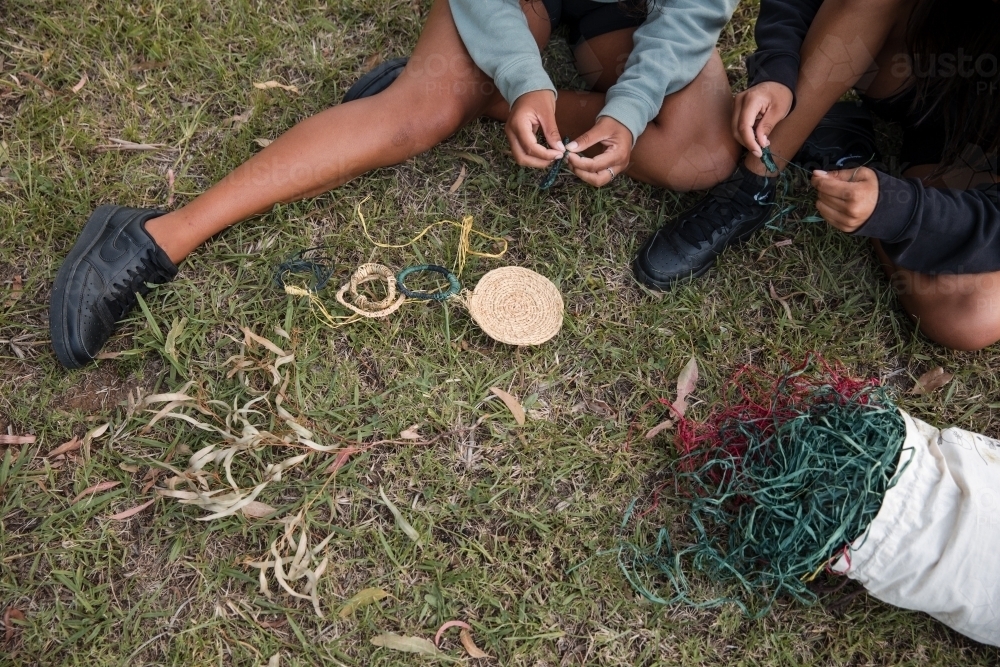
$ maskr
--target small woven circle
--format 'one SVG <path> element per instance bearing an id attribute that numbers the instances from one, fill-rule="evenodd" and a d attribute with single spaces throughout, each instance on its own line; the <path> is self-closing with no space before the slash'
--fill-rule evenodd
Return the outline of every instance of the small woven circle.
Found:
<path id="1" fill-rule="evenodd" d="M 494 269 L 483 276 L 468 299 L 468 308 L 471 316 L 487 335 L 496 340 L 513 345 L 537 345 L 548 341 L 558 333 L 562 326 L 564 303 L 558 288 L 547 278 L 529 269 L 511 266 Z"/>
<path id="2" fill-rule="evenodd" d="M 404 268 L 397 276 L 396 280 L 399 290 L 409 298 L 425 300 L 443 301 L 457 294 L 461 288 L 458 278 L 449 270 L 438 265 L 421 265 Z M 427 292 L 408 289 L 405 284 L 406 278 L 415 273 L 428 272 L 442 274 L 449 282 L 449 288 L 443 292 Z"/>
<path id="3" fill-rule="evenodd" d="M 381 318 L 393 313 L 405 302 L 406 297 L 401 295 L 396 299 L 396 279 L 391 269 L 379 264 L 363 264 L 352 275 L 348 283 L 344 284 L 336 294 L 336 298 L 339 303 L 359 315 L 370 318 Z M 357 291 L 360 285 L 379 280 L 385 280 L 387 296 L 378 301 L 373 301 Z M 346 296 L 349 291 L 355 303 L 347 301 Z"/>

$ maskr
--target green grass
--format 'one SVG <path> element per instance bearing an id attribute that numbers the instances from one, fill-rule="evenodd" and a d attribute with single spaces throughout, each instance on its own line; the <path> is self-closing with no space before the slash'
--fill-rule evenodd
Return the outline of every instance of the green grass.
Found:
<path id="1" fill-rule="evenodd" d="M 772 370 L 815 349 L 860 375 L 887 378 L 907 410 L 928 421 L 997 433 L 998 352 L 952 353 L 923 340 L 901 311 L 868 246 L 819 224 L 796 222 L 814 212 L 804 187 L 790 195 L 799 206 L 793 217 L 731 252 L 708 277 L 659 297 L 644 292 L 630 279 L 629 260 L 648 232 L 695 200 L 622 180 L 598 191 L 565 178 L 548 194 L 536 191 L 539 174 L 513 165 L 499 124 L 477 122 L 434 150 L 395 168 L 380 170 L 316 200 L 286 206 L 227 231 L 190 257 L 176 283 L 147 297 L 162 333 L 180 316 L 188 319 L 173 365 L 153 327 L 137 311 L 108 347 L 122 356 L 70 374 L 59 368 L 47 344 L 47 302 L 53 276 L 89 212 L 101 202 L 164 207 L 168 169 L 175 170 L 178 205 L 206 188 L 296 121 L 335 103 L 372 53 L 394 58 L 411 50 L 428 3 L 388 0 L 248 2 L 0 0 L 0 431 L 37 434 L 36 445 L 0 450 L 0 601 L 27 614 L 0 663 L 34 665 L 258 665 L 280 651 L 283 665 L 410 664 L 435 661 L 373 647 L 369 639 L 386 631 L 430 637 L 444 620 L 471 622 L 478 644 L 505 665 L 796 665 L 997 664 L 998 651 L 976 645 L 928 618 L 860 596 L 841 615 L 783 603 L 761 621 L 747 621 L 731 609 L 656 608 L 637 597 L 602 549 L 615 545 L 617 526 L 630 499 L 650 493 L 672 455 L 669 440 L 625 442 L 634 414 L 648 399 L 671 395 L 673 381 L 691 354 L 702 363 L 696 414 L 705 414 L 728 375 L 748 361 Z M 315 455 L 261 497 L 287 517 L 306 505 L 315 540 L 336 531 L 320 593 L 327 618 L 318 619 L 307 601 L 260 595 L 245 558 L 259 558 L 283 527 L 274 521 L 231 518 L 204 524 L 197 509 L 164 500 L 126 523 L 106 519 L 151 497 L 140 493 L 150 458 L 179 457 L 211 440 L 176 421 L 140 435 L 123 408 L 130 393 L 172 389 L 194 379 L 206 397 L 244 402 L 250 391 L 225 375 L 244 325 L 296 351 L 287 406 L 308 420 L 319 441 L 391 439 L 415 422 L 425 435 L 457 431 L 430 445 L 382 445 L 355 456 L 324 490 L 330 456 Z M 391 265 L 453 260 L 455 238 L 443 231 L 408 251 L 374 251 L 361 234 L 353 209 L 368 194 L 376 234 L 401 241 L 435 220 L 474 214 L 478 228 L 511 239 L 507 262 L 539 270 L 559 285 L 568 306 L 564 330 L 554 342 L 516 351 L 487 339 L 457 306 L 409 306 L 393 317 L 332 332 L 319 326 L 302 301 L 288 299 L 269 285 L 272 267 L 294 250 L 321 242 L 333 246 L 340 282 L 357 263 L 373 258 Z M 109 419 L 120 436 L 94 441 L 90 454 L 55 463 L 33 458 Z M 744 7 L 722 41 L 736 85 L 751 42 L 751 8 Z M 950 386 L 928 397 L 907 396 L 913 378 L 938 364 L 957 374 Z M 335 614 L 344 600 L 371 585 L 393 595 L 344 621 Z M 427 540 L 420 548 L 407 539 L 377 496 L 380 485 Z M 531 416 L 520 428 L 487 390 L 498 385 L 521 397 Z M 97 152 L 111 138 L 168 145 L 159 153 Z M 465 161 L 469 176 L 456 195 L 447 193 L 462 164 L 455 151 L 474 153 L 488 165 Z M 69 501 L 84 488 L 109 479 L 123 484 L 76 506 Z M 557 40 L 546 57 L 568 83 L 567 46 Z M 652 513 L 628 537 L 644 542 L 668 515 Z M 271 79 L 296 84 L 304 94 L 254 90 L 251 83 Z M 474 258 L 465 271 L 470 283 L 499 262 Z M 792 318 L 769 296 L 769 283 L 790 299 Z M 15 275 L 24 279 L 20 299 L 7 305 Z M 451 656 L 464 655 L 452 633 L 443 644 Z M 86 73 L 90 79 L 77 96 L 66 92 Z M 291 333 L 291 343 L 273 334 L 276 325 Z M 247 123 L 228 122 L 252 109 Z"/>

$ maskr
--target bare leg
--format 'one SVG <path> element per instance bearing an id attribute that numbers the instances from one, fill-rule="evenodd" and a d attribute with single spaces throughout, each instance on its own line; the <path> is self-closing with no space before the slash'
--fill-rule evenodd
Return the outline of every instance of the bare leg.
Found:
<path id="1" fill-rule="evenodd" d="M 908 16 L 913 0 L 827 0 L 821 6 L 808 32 L 801 51 L 801 64 L 796 93 L 796 105 L 792 112 L 776 126 L 770 137 L 772 153 L 778 156 L 777 163 L 780 170 L 784 169 L 823 117 L 838 99 L 865 77 L 870 78 L 875 75 L 876 55 L 881 53 L 890 33 L 903 17 Z M 766 173 L 760 159 L 750 154 L 745 159 L 745 166 L 759 175 Z"/>
<path id="2" fill-rule="evenodd" d="M 459 36 L 447 0 L 436 0 L 408 66 L 393 85 L 379 95 L 332 107 L 298 124 L 187 206 L 150 221 L 145 228 L 176 264 L 217 232 L 253 215 L 269 210 L 274 204 L 319 195 L 375 168 L 397 164 L 434 146 L 477 117 L 494 101 L 495 88 L 490 79 L 474 65 Z M 523 2 L 532 32 L 541 45 L 549 39 L 549 21 L 541 2 L 533 0 Z"/>

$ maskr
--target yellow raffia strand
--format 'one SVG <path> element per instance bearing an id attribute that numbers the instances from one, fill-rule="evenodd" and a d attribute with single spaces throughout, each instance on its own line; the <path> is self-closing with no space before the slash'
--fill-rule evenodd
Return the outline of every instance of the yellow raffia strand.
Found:
<path id="1" fill-rule="evenodd" d="M 498 259 L 504 256 L 508 249 L 508 243 L 505 239 L 487 234 L 473 228 L 473 216 L 465 216 L 461 223 L 450 220 L 442 220 L 429 225 L 413 238 L 402 244 L 390 244 L 377 241 L 370 235 L 361 207 L 371 198 L 370 194 L 358 204 L 356 211 L 366 237 L 375 246 L 385 249 L 399 249 L 412 246 L 432 230 L 440 226 L 449 225 L 460 229 L 459 243 L 455 265 L 455 275 L 460 277 L 464 269 L 467 258 L 471 256 L 493 259 Z M 284 288 L 285 293 L 291 296 L 305 297 L 309 300 L 310 310 L 317 314 L 322 323 L 333 330 L 371 317 L 355 313 L 348 315 L 335 315 L 330 313 L 316 293 L 305 288 L 286 284 Z M 472 250 L 471 245 L 473 235 L 503 248 L 498 253 L 489 253 Z M 463 293 L 452 298 L 465 305 L 469 294 L 466 289 Z M 408 298 L 405 303 L 416 301 Z"/>
<path id="2" fill-rule="evenodd" d="M 461 223 L 450 220 L 444 220 L 433 223 L 425 228 L 417 235 L 405 243 L 401 244 L 390 244 L 377 241 L 370 234 L 361 208 L 371 197 L 370 195 L 357 205 L 356 211 L 365 235 L 371 243 L 380 248 L 387 249 L 399 249 L 411 246 L 436 227 L 450 225 L 460 229 L 460 237 L 455 266 L 455 275 L 461 277 L 468 256 L 473 256 L 499 260 L 508 251 L 508 243 L 505 239 L 487 234 L 473 228 L 473 216 L 465 216 Z M 498 245 L 502 245 L 502 250 L 496 253 L 488 253 L 477 251 L 471 249 L 471 238 L 474 235 Z"/>

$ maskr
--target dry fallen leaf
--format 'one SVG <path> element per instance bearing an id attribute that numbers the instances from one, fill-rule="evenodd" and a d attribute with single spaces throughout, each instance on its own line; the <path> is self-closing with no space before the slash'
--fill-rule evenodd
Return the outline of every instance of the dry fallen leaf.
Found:
<path id="1" fill-rule="evenodd" d="M 456 620 L 452 620 L 444 623 L 438 630 L 435 635 L 434 642 L 433 642 L 435 646 L 439 646 L 441 637 L 446 630 L 452 627 L 459 627 L 464 629 L 471 630 L 471 626 L 462 621 Z"/>
<path id="2" fill-rule="evenodd" d="M 346 464 L 349 459 L 353 454 L 363 451 L 364 449 L 350 446 L 343 449 L 339 450 L 335 458 L 334 462 L 329 465 L 324 472 L 328 475 L 335 473 Z"/>
<path id="3" fill-rule="evenodd" d="M 99 493 L 113 488 L 120 485 L 121 483 L 117 481 L 105 481 L 89 487 L 80 493 L 72 500 L 70 504 L 75 504 L 84 498 L 92 494 Z"/>
<path id="4" fill-rule="evenodd" d="M 260 147 L 265 148 L 271 144 L 273 140 L 265 138 L 257 138 L 253 141 Z"/>
<path id="5" fill-rule="evenodd" d="M 15 435 L 0 434 L 0 445 L 20 445 L 31 444 L 35 442 L 36 438 L 34 435 L 19 436 Z"/>
<path id="6" fill-rule="evenodd" d="M 300 91 L 296 86 L 283 84 L 273 80 L 271 80 L 264 82 L 256 82 L 252 85 L 259 90 L 266 90 L 275 88 L 279 88 L 286 91 L 298 94 Z"/>
<path id="7" fill-rule="evenodd" d="M 942 387 L 950 382 L 953 378 L 954 374 L 946 372 L 942 367 L 937 367 L 921 375 L 916 382 L 910 393 L 914 395 L 926 395 Z"/>
<path id="8" fill-rule="evenodd" d="M 22 295 L 23 287 L 22 277 L 18 274 L 13 278 L 9 297 L 6 303 L 6 307 L 9 308 L 15 305 Z"/>
<path id="9" fill-rule="evenodd" d="M 390 593 L 378 588 L 366 588 L 353 596 L 347 601 L 338 614 L 341 619 L 346 618 L 354 613 L 358 609 L 384 598 L 389 597 Z"/>
<path id="10" fill-rule="evenodd" d="M 64 443 L 45 455 L 46 458 L 50 458 L 70 452 L 79 449 L 82 443 L 82 442 L 78 436 L 74 436 L 71 440 Z"/>
<path id="11" fill-rule="evenodd" d="M 89 79 L 87 73 L 84 73 L 79 82 L 72 87 L 71 91 L 75 94 L 79 93 L 82 88 L 88 83 Z"/>
<path id="12" fill-rule="evenodd" d="M 127 462 L 122 462 L 119 464 L 119 468 L 125 471 L 133 474 L 138 473 L 140 468 L 138 465 L 126 463 Z"/>
<path id="13" fill-rule="evenodd" d="M 174 150 L 167 148 L 165 144 L 156 144 L 140 143 L 114 138 L 109 138 L 110 144 L 100 145 L 94 148 L 96 152 L 119 151 L 153 151 Z"/>
<path id="14" fill-rule="evenodd" d="M 264 503 L 257 501 L 253 501 L 242 507 L 242 513 L 249 518 L 262 518 L 271 514 L 277 511 L 276 509 Z"/>
<path id="15" fill-rule="evenodd" d="M 419 430 L 419 424 L 414 424 L 400 433 L 398 438 L 405 440 L 420 440 L 422 436 L 420 435 Z"/>
<path id="16" fill-rule="evenodd" d="M 372 69 L 382 63 L 383 59 L 381 54 L 376 52 L 368 56 L 363 63 L 362 70 L 366 72 Z"/>
<path id="17" fill-rule="evenodd" d="M 502 400 L 513 416 L 517 425 L 524 425 L 525 421 L 525 412 L 521 404 L 514 396 L 507 392 L 496 387 L 491 387 L 490 390 L 493 394 Z"/>
<path id="18" fill-rule="evenodd" d="M 8 607 L 5 611 L 2 618 L 5 631 L 5 643 L 10 643 L 13 638 L 15 629 L 12 620 L 16 620 L 21 622 L 25 622 L 26 618 L 24 613 L 19 609 L 12 607 Z"/>
<path id="19" fill-rule="evenodd" d="M 119 521 L 127 519 L 139 513 L 153 504 L 157 500 L 154 498 L 138 506 L 123 511 L 110 516 L 109 519 Z"/>
<path id="20" fill-rule="evenodd" d="M 490 657 L 490 656 L 477 647 L 473 639 L 469 630 L 463 628 L 460 632 L 460 639 L 463 646 L 470 657 L 474 659 L 485 659 Z"/>
<path id="21" fill-rule="evenodd" d="M 450 194 L 455 194 L 462 185 L 467 175 L 467 171 L 466 166 L 462 164 L 459 174 L 454 183 L 450 186 L 449 191 Z"/>
<path id="22" fill-rule="evenodd" d="M 769 283 L 769 289 L 771 298 L 779 302 L 783 308 L 789 321 L 794 322 L 790 306 L 787 300 L 779 296 L 774 288 L 773 283 Z"/>
<path id="23" fill-rule="evenodd" d="M 651 440 L 664 431 L 673 428 L 673 420 L 668 419 L 650 429 L 645 435 L 645 440 Z"/>
<path id="24" fill-rule="evenodd" d="M 422 638 L 402 636 L 391 633 L 386 633 L 372 638 L 371 643 L 376 646 L 383 647 L 399 651 L 434 656 L 440 655 L 439 651 L 431 641 Z"/>
<path id="25" fill-rule="evenodd" d="M 699 377 L 698 365 L 695 357 L 692 357 L 680 374 L 677 381 L 677 397 L 672 406 L 678 416 L 684 417 L 688 406 L 687 398 L 695 388 Z"/>

